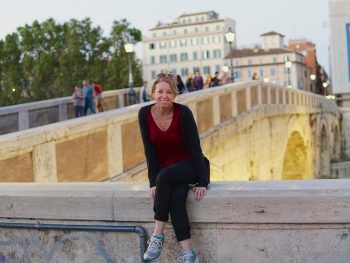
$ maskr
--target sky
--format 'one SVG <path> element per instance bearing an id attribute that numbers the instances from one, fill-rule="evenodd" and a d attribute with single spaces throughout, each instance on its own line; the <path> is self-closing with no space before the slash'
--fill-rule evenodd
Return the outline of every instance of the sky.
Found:
<path id="1" fill-rule="evenodd" d="M 130 22 L 132 27 L 139 28 L 144 36 L 150 36 L 149 29 L 155 27 L 158 21 L 165 23 L 173 22 L 177 17 L 185 13 L 200 12 L 213 10 L 219 14 L 219 18 L 228 17 L 236 21 L 237 47 L 250 46 L 260 43 L 260 35 L 272 30 L 285 35 L 285 45 L 289 39 L 306 39 L 316 44 L 318 62 L 329 72 L 329 57 L 328 53 L 330 29 L 329 27 L 328 0 L 184 0 L 171 1 L 157 0 L 61 0 L 57 1 L 47 0 L 14 0 L 8 1 L 2 0 L 0 22 L 0 38 L 2 39 L 8 34 L 16 31 L 17 27 L 30 24 L 35 20 L 42 22 L 49 18 L 53 18 L 58 22 L 62 23 L 73 18 L 81 20 L 89 16 L 95 26 L 99 25 L 104 30 L 104 34 L 109 34 L 113 21 L 125 18 Z M 137 49 L 137 55 L 142 59 L 142 47 L 140 44 Z"/>

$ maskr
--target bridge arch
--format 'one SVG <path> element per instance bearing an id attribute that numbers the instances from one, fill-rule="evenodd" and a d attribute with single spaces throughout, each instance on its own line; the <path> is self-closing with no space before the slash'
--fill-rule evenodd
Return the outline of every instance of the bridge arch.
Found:
<path id="1" fill-rule="evenodd" d="M 309 148 L 312 146 L 310 141 L 311 135 L 311 128 L 306 125 L 309 123 L 309 116 L 293 115 L 288 120 L 286 124 L 286 132 L 284 137 L 283 148 L 281 152 L 282 153 L 280 161 L 280 179 L 285 180 L 297 180 L 312 179 L 314 176 L 314 172 L 312 168 L 311 158 L 312 154 Z"/>
<path id="2" fill-rule="evenodd" d="M 283 160 L 282 177 L 283 180 L 304 180 L 308 173 L 307 151 L 307 147 L 304 142 L 302 135 L 298 131 L 294 131 L 289 137 L 288 140 Z"/>

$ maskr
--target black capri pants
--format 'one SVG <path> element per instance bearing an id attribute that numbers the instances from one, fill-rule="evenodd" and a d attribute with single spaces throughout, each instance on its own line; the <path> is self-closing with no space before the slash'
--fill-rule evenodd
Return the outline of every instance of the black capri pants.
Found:
<path id="1" fill-rule="evenodd" d="M 155 215 L 153 219 L 164 222 L 167 222 L 170 216 L 177 240 L 180 241 L 188 239 L 191 237 L 190 232 L 190 228 L 186 206 L 186 201 L 189 189 L 189 184 L 192 184 L 196 182 L 196 176 L 194 167 L 190 159 L 185 159 L 163 169 L 158 173 L 156 181 L 156 190 L 154 204 L 154 211 Z"/>

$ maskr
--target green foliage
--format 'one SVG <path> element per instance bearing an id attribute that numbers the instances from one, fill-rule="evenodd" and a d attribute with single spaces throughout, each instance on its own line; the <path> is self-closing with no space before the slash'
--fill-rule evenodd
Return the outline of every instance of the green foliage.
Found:
<path id="1" fill-rule="evenodd" d="M 128 86 L 128 55 L 124 49 L 124 44 L 131 41 L 135 43 L 141 41 L 141 31 L 132 27 L 127 20 L 114 21 L 108 37 L 103 36 L 102 29 L 98 26 L 93 26 L 92 21 L 88 18 L 81 21 L 73 19 L 62 24 L 56 23 L 54 19 L 49 19 L 41 23 L 35 21 L 30 25 L 17 28 L 17 32 L 7 35 L 5 39 L 0 41 L 0 106 L 10 105 L 27 102 L 54 98 L 71 95 L 75 84 L 80 83 L 84 78 L 99 82 L 105 90 L 125 88 Z M 131 54 L 134 81 L 136 86 L 140 86 L 142 82 L 140 67 L 135 58 L 134 54 Z"/>

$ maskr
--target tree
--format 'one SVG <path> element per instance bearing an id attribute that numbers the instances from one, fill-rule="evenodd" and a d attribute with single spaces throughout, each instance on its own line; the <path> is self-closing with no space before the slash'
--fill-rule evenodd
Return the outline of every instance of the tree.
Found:
<path id="1" fill-rule="evenodd" d="M 141 40 L 141 31 L 132 27 L 125 19 L 113 22 L 111 33 L 108 37 L 104 37 L 102 30 L 99 26 L 93 26 L 92 21 L 88 18 L 81 21 L 73 19 L 62 24 L 57 23 L 51 18 L 41 23 L 35 21 L 30 25 L 26 25 L 18 28 L 16 33 L 6 36 L 5 40 L 0 40 L 0 106 L 8 105 L 30 101 L 41 100 L 71 95 L 74 85 L 81 82 L 85 78 L 97 81 L 106 89 L 124 88 L 128 86 L 128 58 L 124 48 L 125 42 Z M 132 62 L 135 84 L 142 85 L 141 74 L 139 66 L 133 55 Z"/>

